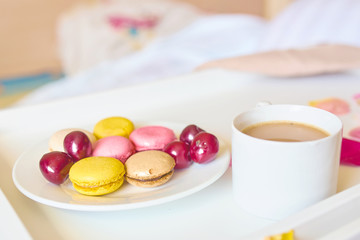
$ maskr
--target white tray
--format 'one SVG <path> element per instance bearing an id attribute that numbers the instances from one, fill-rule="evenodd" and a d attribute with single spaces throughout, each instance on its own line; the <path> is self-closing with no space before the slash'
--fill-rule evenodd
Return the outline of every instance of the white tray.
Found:
<path id="1" fill-rule="evenodd" d="M 269 226 L 253 234 L 248 235 L 242 238 L 243 240 L 262 239 L 266 236 L 287 232 L 293 230 L 295 235 L 295 239 L 299 240 L 304 239 L 331 240 L 351 239 L 355 240 L 360 238 L 360 185 L 357 185 L 308 208 L 294 215 Z"/>
<path id="2" fill-rule="evenodd" d="M 31 239 L 30 235 L 9 202 L 0 187 L 0 239 L 22 239 L 24 240 Z"/>
<path id="3" fill-rule="evenodd" d="M 292 225 L 283 225 L 282 229 L 271 226 L 274 222 L 248 214 L 236 205 L 232 197 L 231 180 L 231 170 L 227 171 L 220 179 L 210 186 L 190 196 L 164 204 L 146 208 L 121 211 L 88 213 L 54 208 L 40 204 L 21 194 L 16 188 L 11 179 L 11 170 L 17 158 L 31 144 L 46 138 L 56 130 L 69 127 L 90 126 L 102 118 L 114 115 L 124 116 L 134 120 L 194 123 L 205 129 L 211 129 L 229 144 L 231 140 L 231 119 L 240 112 L 253 108 L 257 102 L 267 100 L 273 103 L 306 104 L 311 100 L 333 97 L 339 97 L 351 102 L 352 96 L 360 90 L 359 73 L 330 75 L 318 77 L 290 79 L 273 79 L 260 76 L 222 71 L 218 70 L 198 73 L 136 86 L 54 102 L 45 103 L 40 105 L 0 111 L 0 161 L 2 165 L 0 169 L 0 186 L 32 237 L 36 239 L 46 239 L 49 235 L 53 239 L 142 239 L 146 238 L 167 239 L 236 239 L 253 234 L 267 226 L 279 231 L 294 226 L 296 233 L 308 237 L 324 235 L 333 229 L 333 225 L 320 221 L 321 231 L 317 228 L 313 231 L 305 227 L 298 227 L 298 221 L 289 221 Z M 360 168 L 340 167 L 338 192 L 360 184 Z M 337 226 L 351 228 L 357 223 L 358 206 L 354 205 L 354 216 L 351 220 L 341 217 L 342 211 L 335 211 L 333 217 L 337 222 Z M 340 192 L 332 201 L 339 205 L 359 197 L 359 191 Z M 346 133 L 358 119 L 358 105 L 352 104 L 353 113 L 343 117 Z M 305 212 L 300 219 L 318 219 L 309 212 Z M 330 209 L 324 211 L 331 213 Z"/>

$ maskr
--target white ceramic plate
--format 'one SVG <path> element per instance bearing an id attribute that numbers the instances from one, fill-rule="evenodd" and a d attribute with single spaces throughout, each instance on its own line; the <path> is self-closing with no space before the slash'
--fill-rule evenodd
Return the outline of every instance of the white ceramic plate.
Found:
<path id="1" fill-rule="evenodd" d="M 223 140 L 219 139 L 220 147 L 217 157 L 214 161 L 202 165 L 193 163 L 188 169 L 176 170 L 171 180 L 164 185 L 154 188 L 142 188 L 133 186 L 125 182 L 120 189 L 113 193 L 97 197 L 81 195 L 80 193 L 76 192 L 69 180 L 59 186 L 47 182 L 40 172 L 39 166 L 39 161 L 42 155 L 48 151 L 48 140 L 42 141 L 23 153 L 17 160 L 13 169 L 13 180 L 16 186 L 23 194 L 37 202 L 47 205 L 59 208 L 83 211 L 108 211 L 130 209 L 145 207 L 160 204 L 181 198 L 197 192 L 213 183 L 222 176 L 229 166 L 230 158 L 230 151 L 228 146 Z M 177 133 L 181 132 L 185 125 L 172 123 L 162 123 L 160 125 L 169 127 Z"/>

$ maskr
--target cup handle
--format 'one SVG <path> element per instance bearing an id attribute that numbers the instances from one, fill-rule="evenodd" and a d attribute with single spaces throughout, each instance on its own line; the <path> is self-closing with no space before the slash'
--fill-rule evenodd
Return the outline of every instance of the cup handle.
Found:
<path id="1" fill-rule="evenodd" d="M 269 101 L 261 101 L 256 104 L 256 108 L 267 106 L 271 105 L 273 104 Z"/>

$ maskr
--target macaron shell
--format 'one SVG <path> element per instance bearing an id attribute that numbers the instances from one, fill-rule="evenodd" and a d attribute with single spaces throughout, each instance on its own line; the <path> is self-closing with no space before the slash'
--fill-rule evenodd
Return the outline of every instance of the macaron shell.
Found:
<path id="1" fill-rule="evenodd" d="M 142 180 L 149 180 L 157 178 L 162 176 L 170 172 L 174 169 L 175 165 L 175 161 L 173 157 L 166 153 L 161 151 L 153 150 L 145 151 L 135 153 L 127 160 L 125 164 L 126 172 L 126 176 L 133 179 Z"/>
<path id="2" fill-rule="evenodd" d="M 96 138 L 100 139 L 105 137 L 114 136 L 122 136 L 128 138 L 130 134 L 134 129 L 134 125 L 133 124 L 130 120 L 123 117 L 110 117 L 101 120 L 95 124 L 94 131 L 93 131 Z"/>
<path id="3" fill-rule="evenodd" d="M 66 128 L 68 129 L 63 129 L 56 132 L 50 137 L 48 145 L 50 151 L 60 151 L 65 152 L 63 144 L 65 136 L 71 132 L 76 131 L 80 131 L 86 134 L 91 142 L 93 147 L 94 147 L 96 140 L 95 136 L 90 132 L 84 129 L 78 128 Z"/>
<path id="4" fill-rule="evenodd" d="M 86 187 L 82 187 L 73 183 L 73 187 L 80 193 L 86 195 L 92 196 L 96 196 L 103 195 L 111 193 L 115 191 L 121 187 L 124 181 L 124 178 L 121 178 L 121 179 L 115 182 L 104 185 L 97 187 L 90 187 L 92 188 Z"/>
<path id="5" fill-rule="evenodd" d="M 137 151 L 156 150 L 163 150 L 166 145 L 176 139 L 176 135 L 175 135 L 174 131 L 166 127 L 160 126 L 146 126 L 135 129 L 130 135 L 129 138 L 134 144 Z"/>
<path id="6" fill-rule="evenodd" d="M 135 153 L 135 147 L 131 141 L 127 138 L 120 136 L 109 136 L 111 137 L 106 137 L 98 140 L 92 153 L 93 156 L 99 156 L 110 157 L 115 158 L 119 160 L 123 163 L 133 154 Z"/>
<path id="7" fill-rule="evenodd" d="M 145 181 L 138 180 L 127 177 L 125 177 L 126 181 L 131 184 L 138 187 L 142 187 L 147 188 L 156 187 L 164 184 L 170 180 L 174 172 L 174 170 L 172 170 L 172 171 L 162 177 L 155 180 L 151 180 Z"/>
<path id="8" fill-rule="evenodd" d="M 92 193 L 91 195 L 105 194 L 115 190 L 116 187 L 122 185 L 123 177 L 125 173 L 125 169 L 123 164 L 118 160 L 114 158 L 104 157 L 89 157 L 80 160 L 73 165 L 70 170 L 69 174 L 69 178 L 73 184 L 75 190 L 82 189 L 78 192 L 83 193 Z M 92 188 L 85 191 L 86 188 Z M 98 190 L 95 188 L 99 188 Z M 93 189 L 94 191 L 90 190 Z"/>

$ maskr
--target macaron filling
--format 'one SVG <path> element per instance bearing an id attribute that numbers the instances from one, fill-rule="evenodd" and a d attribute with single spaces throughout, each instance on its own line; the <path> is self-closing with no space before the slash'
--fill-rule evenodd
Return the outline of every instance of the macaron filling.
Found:
<path id="1" fill-rule="evenodd" d="M 165 178 L 173 174 L 174 170 L 171 171 L 165 174 L 154 178 L 146 179 L 138 179 L 127 176 L 125 177 L 127 178 L 135 181 L 146 182 L 151 182 L 159 180 L 163 178 Z"/>
<path id="2" fill-rule="evenodd" d="M 75 183 L 73 183 L 73 187 L 78 191 L 79 191 L 83 194 L 90 195 L 101 195 L 113 192 L 119 188 L 120 188 L 123 183 L 124 180 L 123 176 L 121 179 L 117 180 L 117 181 L 102 185 L 96 186 L 81 186 Z M 93 194 L 95 192 L 98 194 Z"/>

